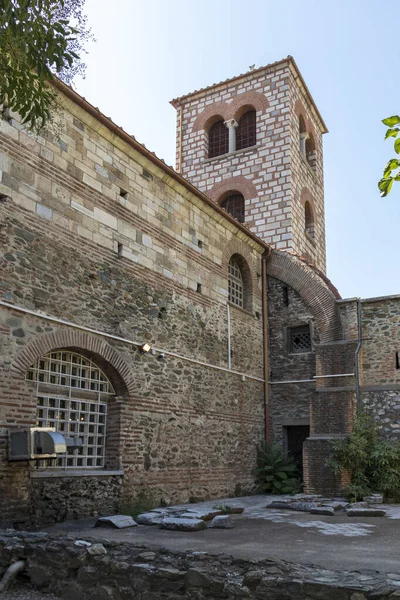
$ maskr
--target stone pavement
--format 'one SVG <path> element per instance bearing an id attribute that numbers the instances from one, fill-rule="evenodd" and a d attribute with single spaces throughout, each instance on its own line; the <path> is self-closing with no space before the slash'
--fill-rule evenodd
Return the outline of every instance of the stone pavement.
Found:
<path id="1" fill-rule="evenodd" d="M 96 518 L 59 524 L 46 530 L 72 533 L 83 540 L 108 539 L 112 541 L 127 541 L 149 547 L 159 548 L 163 547 L 177 551 L 206 552 L 213 555 L 220 553 L 247 560 L 272 558 L 337 570 L 357 569 L 379 571 L 387 573 L 400 573 L 400 505 L 384 505 L 387 517 L 364 518 L 350 517 L 340 511 L 333 516 L 319 516 L 285 510 L 268 509 L 264 506 L 279 498 L 275 496 L 248 496 L 250 497 L 221 499 L 195 504 L 170 507 L 165 511 L 191 509 L 207 509 L 222 505 L 244 507 L 243 515 L 232 515 L 235 527 L 231 529 L 210 529 L 194 532 L 179 532 L 162 530 L 155 526 L 140 525 L 136 527 L 122 530 L 93 528 Z"/>

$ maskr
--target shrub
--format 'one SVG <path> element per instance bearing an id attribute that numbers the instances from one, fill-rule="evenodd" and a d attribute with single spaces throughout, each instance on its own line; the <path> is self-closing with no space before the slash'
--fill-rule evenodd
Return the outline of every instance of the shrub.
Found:
<path id="1" fill-rule="evenodd" d="M 285 456 L 281 447 L 276 444 L 262 444 L 257 451 L 257 465 L 253 472 L 255 476 L 256 484 L 260 490 L 273 494 L 293 494 L 301 491 L 301 482 L 297 475 L 298 471 L 298 467 L 292 458 Z"/>
<path id="2" fill-rule="evenodd" d="M 346 469 L 350 473 L 351 481 L 346 493 L 350 501 L 357 501 L 374 492 L 382 493 L 386 497 L 397 501 L 400 500 L 400 442 L 385 440 L 373 417 L 361 411 L 355 418 L 352 432 L 348 438 L 334 442 L 331 456 L 327 463 L 336 474 Z"/>

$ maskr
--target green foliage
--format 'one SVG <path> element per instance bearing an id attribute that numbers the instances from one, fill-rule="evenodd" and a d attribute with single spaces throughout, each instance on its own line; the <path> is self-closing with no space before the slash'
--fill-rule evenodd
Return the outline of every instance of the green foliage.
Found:
<path id="1" fill-rule="evenodd" d="M 257 451 L 257 465 L 254 470 L 254 474 L 257 486 L 263 491 L 273 494 L 293 494 L 301 491 L 301 482 L 297 475 L 297 465 L 290 457 L 284 456 L 282 448 L 276 444 L 262 444 Z"/>
<path id="2" fill-rule="evenodd" d="M 79 41 L 82 36 L 87 37 L 88 32 L 79 28 L 79 13 L 78 18 L 74 11 L 77 5 L 82 6 L 82 0 L 0 0 L 0 103 L 6 109 L 10 109 L 20 114 L 24 124 L 37 131 L 49 121 L 56 96 L 54 91 L 47 83 L 52 80 L 55 73 L 66 75 L 69 71 L 76 69 L 76 63 L 81 61 L 76 51 L 81 48 Z M 78 28 L 70 25 L 70 18 L 75 18 Z"/>
<path id="3" fill-rule="evenodd" d="M 400 442 L 385 440 L 382 436 L 377 424 L 371 416 L 361 412 L 355 418 L 353 430 L 349 438 L 334 442 L 332 454 L 328 464 L 337 474 L 344 470 L 350 471 L 351 481 L 347 494 L 351 501 L 357 501 L 374 492 L 379 492 L 389 499 L 400 500 Z"/>
<path id="4" fill-rule="evenodd" d="M 121 503 L 120 510 L 122 514 L 132 516 L 133 520 L 140 514 L 151 510 L 156 507 L 157 504 L 154 497 L 150 491 L 143 489 L 138 494 L 133 500 L 127 500 Z"/>
<path id="5" fill-rule="evenodd" d="M 384 169 L 383 176 L 378 185 L 381 197 L 387 196 L 391 190 L 394 181 L 400 181 L 400 159 L 394 158 L 389 160 Z M 400 129 L 394 126 L 400 124 L 400 116 L 396 115 L 382 120 L 382 123 L 388 127 L 385 135 L 385 139 L 394 138 L 394 149 L 397 154 L 400 154 L 400 137 L 398 137 Z"/>

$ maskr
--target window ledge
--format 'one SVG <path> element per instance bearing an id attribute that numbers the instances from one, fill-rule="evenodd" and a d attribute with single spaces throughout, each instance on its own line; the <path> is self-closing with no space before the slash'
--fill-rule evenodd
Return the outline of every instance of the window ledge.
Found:
<path id="1" fill-rule="evenodd" d="M 211 162 L 220 160 L 236 156 L 236 155 L 241 154 L 248 152 L 251 153 L 256 151 L 258 147 L 258 145 L 254 145 L 254 146 L 249 147 L 234 151 L 234 152 L 227 153 L 210 158 L 207 158 L 203 159 L 204 164 L 205 163 L 211 163 Z"/>
<path id="2" fill-rule="evenodd" d="M 256 316 L 253 312 L 239 306 L 229 301 L 228 302 L 229 306 L 245 314 L 254 318 L 256 318 Z"/>
<path id="3" fill-rule="evenodd" d="M 74 477 L 94 477 L 115 476 L 119 476 L 124 475 L 124 470 L 114 470 L 92 469 L 75 469 L 65 470 L 49 469 L 51 468 L 43 470 L 32 470 L 30 473 L 30 478 L 34 479 L 49 478 Z"/>

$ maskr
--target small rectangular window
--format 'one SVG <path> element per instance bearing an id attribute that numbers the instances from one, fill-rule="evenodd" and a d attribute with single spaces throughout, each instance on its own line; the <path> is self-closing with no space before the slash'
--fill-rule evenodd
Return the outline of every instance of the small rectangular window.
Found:
<path id="1" fill-rule="evenodd" d="M 312 351 L 311 341 L 311 337 L 309 325 L 304 326 L 289 328 L 289 353 L 306 353 Z"/>

